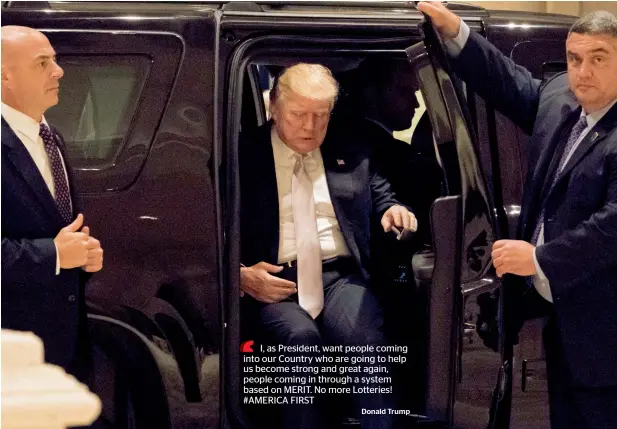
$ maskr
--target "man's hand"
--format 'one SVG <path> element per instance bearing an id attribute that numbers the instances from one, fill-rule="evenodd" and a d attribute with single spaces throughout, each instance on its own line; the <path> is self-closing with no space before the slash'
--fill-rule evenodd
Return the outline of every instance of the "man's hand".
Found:
<path id="1" fill-rule="evenodd" d="M 272 303 L 279 302 L 297 292 L 296 283 L 273 276 L 269 273 L 277 273 L 282 271 L 283 267 L 270 264 L 264 262 L 260 262 L 250 267 L 241 267 L 241 290 L 250 295 L 257 300 L 266 303 Z"/>
<path id="2" fill-rule="evenodd" d="M 450 39 L 455 38 L 459 32 L 461 19 L 456 15 L 447 9 L 445 5 L 438 1 L 423 1 L 418 3 L 417 8 L 429 16 L 435 26 L 443 37 Z"/>
<path id="3" fill-rule="evenodd" d="M 533 256 L 535 247 L 531 244 L 525 241 L 519 240 L 500 240 L 494 243 L 492 253 L 493 263 L 496 269 L 498 277 L 502 277 L 505 273 L 515 274 L 521 276 L 529 276 L 537 274 Z"/>
<path id="4" fill-rule="evenodd" d="M 393 205 L 385 212 L 381 220 L 381 224 L 385 232 L 391 231 L 393 226 L 409 231 L 413 232 L 417 231 L 417 221 L 415 215 L 404 207 L 399 205 Z"/>
<path id="5" fill-rule="evenodd" d="M 87 226 L 82 228 L 82 232 L 86 234 L 88 237 L 86 248 L 87 248 L 87 262 L 81 267 L 84 271 L 93 273 L 101 270 L 103 266 L 103 250 L 101 246 L 99 241 L 95 238 L 90 236 L 89 226 L 88 228 Z"/>
<path id="6" fill-rule="evenodd" d="M 88 262 L 88 234 L 79 231 L 83 223 L 83 215 L 79 214 L 73 222 L 60 230 L 59 234 L 53 239 L 58 252 L 60 264 L 60 268 L 65 269 L 70 269 L 83 266 Z"/>

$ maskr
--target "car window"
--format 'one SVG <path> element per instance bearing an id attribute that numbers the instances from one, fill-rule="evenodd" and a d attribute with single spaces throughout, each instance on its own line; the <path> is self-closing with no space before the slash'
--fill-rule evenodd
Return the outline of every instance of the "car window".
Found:
<path id="1" fill-rule="evenodd" d="M 130 130 L 132 120 L 136 112 L 149 69 L 150 59 L 146 56 L 89 56 L 62 56 L 57 59 L 65 74 L 62 80 L 58 105 L 50 109 L 46 114 L 49 121 L 57 126 L 63 135 L 66 142 L 68 155 L 77 169 L 104 168 L 113 164 Z"/>
<path id="2" fill-rule="evenodd" d="M 512 49 L 510 57 L 513 61 L 529 70 L 535 79 L 541 79 L 551 77 L 545 73 L 558 72 L 564 70 L 558 65 L 566 62 L 563 38 L 558 40 L 531 40 L 520 42 Z"/>
<path id="3" fill-rule="evenodd" d="M 419 106 L 416 110 L 410 126 L 407 130 L 395 131 L 393 133 L 394 138 L 395 138 L 409 144 L 411 141 L 412 137 L 421 118 L 426 111 L 424 99 L 420 90 L 415 92 L 415 96 L 418 101 Z"/>

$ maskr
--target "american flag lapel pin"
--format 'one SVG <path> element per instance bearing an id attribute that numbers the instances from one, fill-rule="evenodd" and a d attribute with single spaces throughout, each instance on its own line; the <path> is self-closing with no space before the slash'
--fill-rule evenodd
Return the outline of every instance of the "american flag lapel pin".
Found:
<path id="1" fill-rule="evenodd" d="M 339 166 L 343 166 L 345 165 L 345 161 L 341 159 L 337 159 L 337 163 Z"/>

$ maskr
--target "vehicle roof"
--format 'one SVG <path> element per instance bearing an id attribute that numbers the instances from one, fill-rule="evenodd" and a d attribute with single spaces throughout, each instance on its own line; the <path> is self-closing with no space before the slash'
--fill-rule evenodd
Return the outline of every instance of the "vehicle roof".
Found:
<path id="1" fill-rule="evenodd" d="M 398 14 L 418 11 L 410 2 L 403 1 L 332 0 L 310 1 L 306 0 L 286 1 L 267 0 L 263 1 L 252 1 L 236 0 L 234 1 L 202 1 L 198 2 L 190 1 L 155 1 L 151 2 L 125 1 L 37 1 L 30 2 L 20 1 L 2 1 L 2 7 L 7 8 L 42 10 L 46 9 L 95 11 L 110 10 L 118 11 L 139 9 L 148 12 L 161 12 L 180 9 L 193 10 L 219 9 L 252 12 L 287 12 L 308 13 L 308 12 L 345 14 L 350 13 L 381 13 Z M 463 3 L 454 3 L 450 2 L 447 7 L 458 12 L 481 12 L 485 10 L 481 7 Z"/>
<path id="2" fill-rule="evenodd" d="M 403 18 L 419 15 L 418 11 L 412 3 L 401 0 L 394 1 L 356 0 L 329 0 L 311 1 L 307 0 L 285 1 L 267 0 L 255 1 L 234 0 L 236 1 L 202 1 L 198 2 L 156 1 L 152 2 L 132 1 L 50 1 L 18 2 L 2 1 L 3 8 L 42 10 L 61 10 L 75 12 L 106 12 L 113 11 L 119 13 L 179 13 L 195 14 L 220 9 L 228 12 L 258 14 L 275 14 L 299 16 L 320 16 L 324 15 L 344 17 L 354 16 L 382 18 L 386 17 Z M 535 13 L 515 11 L 487 10 L 477 5 L 473 5 L 462 2 L 448 2 L 446 6 L 462 17 L 513 19 L 540 22 L 552 21 L 571 22 L 573 17 L 565 15 Z"/>
<path id="3" fill-rule="evenodd" d="M 212 8 L 216 9 L 224 7 L 244 8 L 248 10 L 257 6 L 264 11 L 277 10 L 347 10 L 358 9 L 378 11 L 390 11 L 394 13 L 399 13 L 403 10 L 412 10 L 416 9 L 411 3 L 403 0 L 387 0 L 383 1 L 367 0 L 290 0 L 286 1 L 274 0 L 251 1 L 247 0 L 232 0 L 222 1 L 217 1 L 98 1 L 2 1 L 2 6 L 6 8 L 18 8 L 41 9 L 50 8 L 54 9 L 71 8 L 77 5 L 84 8 L 102 8 L 107 7 L 124 9 L 142 5 L 154 10 L 164 10 L 169 8 L 182 7 L 191 8 L 195 7 Z M 453 10 L 458 11 L 474 10 L 478 11 L 485 10 L 481 7 L 460 2 L 448 2 L 448 7 Z"/>

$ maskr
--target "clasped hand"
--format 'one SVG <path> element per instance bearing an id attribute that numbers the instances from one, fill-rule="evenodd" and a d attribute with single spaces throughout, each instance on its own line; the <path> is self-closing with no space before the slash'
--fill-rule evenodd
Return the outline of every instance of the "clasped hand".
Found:
<path id="1" fill-rule="evenodd" d="M 58 252 L 61 269 L 70 269 L 80 267 L 87 272 L 96 272 L 102 270 L 103 258 L 103 250 L 99 241 L 90 235 L 90 231 L 88 225 L 82 228 L 84 217 L 80 213 L 73 222 L 60 230 L 54 241 Z"/>

